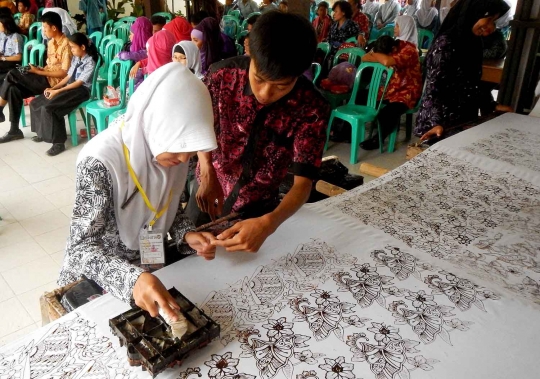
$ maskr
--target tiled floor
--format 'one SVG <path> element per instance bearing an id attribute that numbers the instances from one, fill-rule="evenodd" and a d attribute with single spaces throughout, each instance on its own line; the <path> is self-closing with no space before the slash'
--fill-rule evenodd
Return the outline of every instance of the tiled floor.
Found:
<path id="1" fill-rule="evenodd" d="M 39 298 L 43 292 L 57 288 L 56 281 L 63 257 L 66 240 L 69 232 L 69 224 L 74 197 L 75 164 L 77 155 L 83 146 L 72 147 L 68 138 L 67 151 L 56 157 L 49 157 L 44 153 L 51 145 L 44 143 L 34 143 L 29 139 L 33 134 L 28 127 L 23 129 L 26 139 L 0 145 L 0 248 L 0 326 L 0 346 L 33 331 L 41 326 Z M 401 142 L 393 154 L 381 154 L 377 151 L 367 152 L 360 150 L 360 160 L 391 169 L 401 165 L 405 160 L 406 143 Z M 348 166 L 353 173 L 358 173 L 359 164 L 351 166 L 349 162 L 350 144 L 331 144 L 325 155 L 338 155 L 341 161 Z M 8 121 L 0 125 L 0 136 L 8 130 Z M 400 135 L 399 141 L 403 141 L 403 135 Z M 373 178 L 366 177 L 366 181 Z"/>

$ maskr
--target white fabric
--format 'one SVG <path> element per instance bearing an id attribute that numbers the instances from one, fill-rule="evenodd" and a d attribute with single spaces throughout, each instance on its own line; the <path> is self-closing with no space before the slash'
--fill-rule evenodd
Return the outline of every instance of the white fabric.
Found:
<path id="1" fill-rule="evenodd" d="M 404 8 L 402 13 L 403 15 L 414 16 L 418 10 L 419 0 L 413 0 L 413 4 L 411 5 L 407 4 L 409 3 L 407 2 Z"/>
<path id="2" fill-rule="evenodd" d="M 510 8 L 507 12 L 496 20 L 496 26 L 499 30 L 500 29 L 507 27 L 513 18 L 514 11 L 512 2 L 508 0 L 504 0 L 508 5 Z"/>
<path id="3" fill-rule="evenodd" d="M 432 6 L 432 0 L 421 0 L 421 4 L 419 9 L 416 14 L 417 19 L 420 26 L 425 28 L 429 26 L 437 16 L 438 12 L 436 8 Z"/>
<path id="4" fill-rule="evenodd" d="M 380 3 L 378 1 L 374 0 L 368 0 L 363 6 L 363 13 L 371 15 L 374 22 L 380 7 Z"/>
<path id="5" fill-rule="evenodd" d="M 167 231 L 173 223 L 178 207 L 187 172 L 188 162 L 169 168 L 163 167 L 156 162 L 155 157 L 164 152 L 179 153 L 186 152 L 209 151 L 217 147 L 214 131 L 212 106 L 210 96 L 204 84 L 192 74 L 184 65 L 170 63 L 157 70 L 144 81 L 130 99 L 125 117 L 119 119 L 90 141 L 79 154 L 78 162 L 89 156 L 100 160 L 108 169 L 113 181 L 115 205 L 115 215 L 121 239 L 128 248 L 138 250 L 138 239 L 140 230 L 152 220 L 154 215 L 147 207 L 142 197 L 138 194 L 125 209 L 121 209 L 122 204 L 133 192 L 135 185 L 128 172 L 123 151 L 123 143 L 127 146 L 130 153 L 130 161 L 141 185 L 155 210 L 160 210 L 167 203 L 170 191 L 173 193 L 172 200 L 165 214 L 155 222 L 154 229 Z"/>
<path id="6" fill-rule="evenodd" d="M 380 6 L 380 11 L 383 23 L 384 22 L 392 22 L 395 20 L 390 20 L 390 19 L 395 11 L 396 13 L 396 8 L 399 8 L 399 4 L 398 4 L 397 0 L 389 0 Z"/>
<path id="7" fill-rule="evenodd" d="M 409 42 L 417 46 L 418 44 L 418 35 L 415 21 L 411 16 L 407 15 L 403 15 L 396 18 L 396 23 L 399 27 L 399 36 L 395 37 L 398 39 Z"/>
<path id="8" fill-rule="evenodd" d="M 46 13 L 51 11 L 56 13 L 59 14 L 62 20 L 64 34 L 68 35 L 72 35 L 77 32 L 77 28 L 76 24 L 71 17 L 69 13 L 65 10 L 61 8 L 55 7 L 51 7 L 53 8 L 46 8 L 43 10 L 43 14 L 47 14 Z"/>
<path id="9" fill-rule="evenodd" d="M 174 51 L 177 46 L 181 46 L 185 53 L 186 58 L 187 62 L 187 67 L 193 71 L 197 78 L 201 79 L 205 76 L 201 72 L 202 67 L 201 64 L 200 52 L 196 45 L 191 41 L 182 41 L 173 46 L 172 51 L 174 56 Z"/>

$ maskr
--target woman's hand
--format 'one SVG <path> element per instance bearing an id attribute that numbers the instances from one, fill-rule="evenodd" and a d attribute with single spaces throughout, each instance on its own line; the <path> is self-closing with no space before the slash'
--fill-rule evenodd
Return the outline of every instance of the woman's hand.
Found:
<path id="1" fill-rule="evenodd" d="M 495 108 L 495 111 L 500 112 L 509 112 L 514 113 L 514 109 L 512 107 L 500 104 L 497 104 Z"/>
<path id="2" fill-rule="evenodd" d="M 420 137 L 420 140 L 423 141 L 429 140 L 436 137 L 438 138 L 441 137 L 444 131 L 444 129 L 442 126 L 438 125 L 437 125 Z"/>
<path id="3" fill-rule="evenodd" d="M 215 257 L 216 246 L 212 245 L 212 241 L 216 240 L 213 234 L 206 232 L 189 232 L 185 235 L 184 239 L 192 249 L 196 250 L 198 256 L 202 256 L 206 260 L 213 260 Z"/>
<path id="4" fill-rule="evenodd" d="M 45 97 L 50 100 L 52 100 L 57 94 L 58 96 L 59 90 L 56 90 L 50 89 L 45 93 Z"/>
<path id="5" fill-rule="evenodd" d="M 173 321 L 177 321 L 177 317 L 173 309 L 180 310 L 179 306 L 158 278 L 148 272 L 144 272 L 138 278 L 133 289 L 133 297 L 137 306 L 149 312 L 152 317 L 157 317 L 159 308 L 161 308 L 168 317 Z"/>
<path id="6" fill-rule="evenodd" d="M 139 69 L 139 63 L 137 63 L 131 68 L 129 76 L 131 78 L 135 78 Z"/>

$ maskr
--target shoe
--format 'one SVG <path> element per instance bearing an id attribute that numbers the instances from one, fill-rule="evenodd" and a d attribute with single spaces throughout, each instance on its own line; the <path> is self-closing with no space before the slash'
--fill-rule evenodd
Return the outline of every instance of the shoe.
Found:
<path id="1" fill-rule="evenodd" d="M 0 137 L 0 143 L 5 143 L 16 140 L 23 139 L 24 137 L 22 131 L 19 131 L 19 133 L 13 134 L 7 133 L 2 137 Z"/>
<path id="2" fill-rule="evenodd" d="M 39 138 L 41 137 L 35 136 L 31 138 L 32 141 L 37 143 L 42 142 L 43 142 L 43 139 Z"/>
<path id="3" fill-rule="evenodd" d="M 63 144 L 56 143 L 45 153 L 50 156 L 55 156 L 65 151 L 65 145 Z"/>
<path id="4" fill-rule="evenodd" d="M 364 150 L 374 150 L 379 148 L 379 141 L 378 136 L 375 137 L 370 139 L 362 142 L 361 144 L 360 142 L 360 147 Z"/>

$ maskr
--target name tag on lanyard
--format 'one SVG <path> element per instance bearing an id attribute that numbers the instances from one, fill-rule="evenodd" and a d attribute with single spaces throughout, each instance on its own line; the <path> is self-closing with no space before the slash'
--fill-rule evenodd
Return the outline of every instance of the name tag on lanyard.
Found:
<path id="1" fill-rule="evenodd" d="M 150 271 L 153 271 L 164 267 L 165 263 L 164 238 L 164 233 L 160 230 L 144 228 L 139 235 L 139 242 L 141 262 L 141 267 Z"/>

